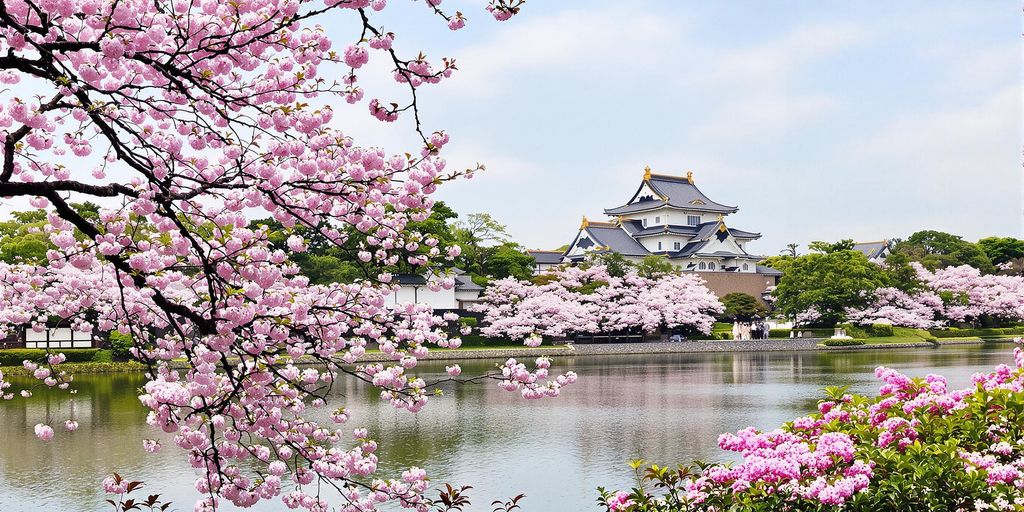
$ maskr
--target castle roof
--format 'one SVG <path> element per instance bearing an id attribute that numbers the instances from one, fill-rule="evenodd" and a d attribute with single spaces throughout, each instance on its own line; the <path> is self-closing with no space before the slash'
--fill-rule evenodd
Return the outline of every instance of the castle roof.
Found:
<path id="1" fill-rule="evenodd" d="M 598 247 L 594 250 L 601 251 L 615 252 L 626 256 L 644 256 L 652 254 L 619 225 L 611 223 L 585 221 L 581 227 L 581 232 L 586 231 L 589 237 Z M 570 246 L 575 245 L 576 239 Z"/>
<path id="2" fill-rule="evenodd" d="M 687 176 L 676 176 L 650 173 L 649 167 L 645 173 L 643 181 L 633 196 L 625 205 L 605 210 L 605 215 L 621 215 L 650 210 L 664 206 L 668 206 L 683 209 L 721 213 L 733 213 L 737 211 L 737 207 L 724 205 L 713 201 L 709 198 L 694 185 L 692 173 L 688 173 Z M 655 195 L 640 195 L 646 188 L 652 190 Z"/>
<path id="3" fill-rule="evenodd" d="M 888 244 L 888 240 L 882 240 L 880 241 L 855 243 L 852 249 L 863 253 L 867 258 L 872 259 L 878 258 L 883 256 Z"/>
<path id="4" fill-rule="evenodd" d="M 562 263 L 562 259 L 565 251 L 528 250 L 528 254 L 533 257 L 537 264 L 558 264 Z"/>

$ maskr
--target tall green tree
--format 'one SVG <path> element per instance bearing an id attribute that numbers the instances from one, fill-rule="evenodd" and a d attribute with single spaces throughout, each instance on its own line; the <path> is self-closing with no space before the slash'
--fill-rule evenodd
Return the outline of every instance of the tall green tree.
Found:
<path id="1" fill-rule="evenodd" d="M 852 250 L 835 250 L 831 252 L 815 252 L 792 259 L 773 294 L 776 300 L 775 305 L 786 316 L 793 318 L 810 310 L 816 310 L 821 316 L 819 322 L 825 325 L 833 325 L 844 320 L 846 308 L 864 306 L 870 301 L 876 289 L 887 286 L 889 281 L 883 268 L 871 262 L 861 252 Z"/>
<path id="2" fill-rule="evenodd" d="M 740 292 L 733 292 L 722 297 L 721 301 L 725 308 L 719 319 L 726 321 L 750 321 L 754 316 L 764 317 L 768 312 L 767 307 L 759 301 L 754 296 Z"/>
<path id="3" fill-rule="evenodd" d="M 594 252 L 587 254 L 587 263 L 593 265 L 601 265 L 605 266 L 610 276 L 615 277 L 621 277 L 625 276 L 629 269 L 633 268 L 635 265 L 620 254 L 615 252 Z"/>
<path id="4" fill-rule="evenodd" d="M 979 240 L 977 244 L 995 265 L 1022 258 L 1024 258 L 1024 240 L 1017 239 L 1012 237 L 989 237 Z"/>
<path id="5" fill-rule="evenodd" d="M 636 264 L 637 272 L 641 276 L 649 278 L 654 278 L 665 275 L 678 273 L 680 270 L 678 266 L 672 263 L 665 257 L 657 255 L 651 255 L 643 258 L 640 262 Z"/>
<path id="6" fill-rule="evenodd" d="M 912 261 L 918 262 L 927 268 L 933 270 L 950 266 L 970 265 L 986 273 L 992 273 L 995 269 L 992 261 L 983 249 L 977 244 L 965 241 L 959 236 L 943 232 L 931 230 L 915 232 L 909 237 L 893 246 L 892 253 L 905 255 Z"/>

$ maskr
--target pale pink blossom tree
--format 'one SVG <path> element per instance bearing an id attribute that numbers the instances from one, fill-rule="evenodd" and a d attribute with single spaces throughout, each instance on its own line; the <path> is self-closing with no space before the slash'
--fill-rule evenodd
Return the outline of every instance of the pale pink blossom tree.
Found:
<path id="1" fill-rule="evenodd" d="M 867 324 L 882 323 L 898 326 L 925 329 L 937 327 L 943 323 L 941 319 L 944 311 L 944 305 L 942 300 L 935 292 L 928 290 L 923 290 L 909 293 L 895 288 L 881 288 L 876 290 L 873 301 L 867 307 L 855 309 L 848 309 L 845 314 L 850 322 L 863 325 Z"/>
<path id="2" fill-rule="evenodd" d="M 376 444 L 365 429 L 339 430 L 350 415 L 329 391 L 341 372 L 380 387 L 382 398 L 400 409 L 416 412 L 426 404 L 433 385 L 411 373 L 430 346 L 458 346 L 443 318 L 414 303 L 387 309 L 391 275 L 368 273 L 360 283 L 311 286 L 283 251 L 270 248 L 266 231 L 247 228 L 249 214 L 268 214 L 288 228 L 301 225 L 342 247 L 356 231 L 364 240 L 352 259 L 384 267 L 403 261 L 416 266 L 456 254 L 406 226 L 429 216 L 437 185 L 477 170 L 449 170 L 439 155 L 449 136 L 422 128 L 417 91 L 445 80 L 456 71 L 455 60 L 397 51 L 398 36 L 383 30 L 374 13 L 387 7 L 385 0 L 13 0 L 0 3 L 0 198 L 22 197 L 50 212 L 47 231 L 54 245 L 45 267 L 0 264 L 0 335 L 25 327 L 41 330 L 53 315 L 78 329 L 118 330 L 134 339 L 133 353 L 148 365 L 150 378 L 141 397 L 151 425 L 169 433 L 201 474 L 195 488 L 205 496 L 195 510 L 212 510 L 224 499 L 242 508 L 275 497 L 294 509 L 374 510 L 385 502 L 422 510 L 428 506 L 426 473 L 414 467 L 394 479 L 377 478 Z M 362 147 L 339 129 L 332 105 L 364 101 L 358 73 L 371 58 L 386 61 L 407 97 L 368 100 L 369 115 L 386 122 L 410 116 L 423 145 L 410 153 Z M 550 396 L 575 378 L 572 374 L 548 377 L 548 361 L 539 360 L 532 371 L 514 360 L 489 377 L 529 397 Z M 29 369 L 47 385 L 68 387 L 58 358 Z M 499 21 L 517 13 L 523 0 L 491 0 L 486 9 Z M 424 13 L 439 16 L 453 31 L 466 25 L 462 13 L 447 13 L 431 0 Z M 328 16 L 350 21 L 353 31 L 334 36 L 317 23 Z M 378 344 L 393 362 L 382 364 L 359 363 L 369 344 Z M 78 212 L 71 201 L 101 202 L 97 217 Z M 315 422 L 307 412 L 317 408 L 331 411 L 331 422 Z M 306 241 L 296 236 L 288 240 L 289 251 L 305 251 Z M 335 487 L 339 502 L 329 504 L 319 490 Z M 44 441 L 58 434 L 41 423 L 36 432 Z M 171 360 L 185 360 L 185 369 L 172 369 Z M 0 383 L 5 398 L 15 393 Z"/>
<path id="3" fill-rule="evenodd" d="M 725 309 L 715 295 L 707 289 L 699 275 L 684 273 L 668 274 L 652 278 L 642 277 L 631 269 L 622 277 L 611 276 L 602 264 L 586 267 L 555 268 L 540 276 L 537 283 L 508 278 L 494 281 L 484 293 L 476 309 L 484 314 L 482 333 L 488 336 L 500 336 L 516 339 L 530 339 L 531 335 L 562 337 L 572 334 L 605 333 L 634 330 L 652 333 L 660 328 L 687 327 L 706 333 L 711 332 L 715 315 Z"/>

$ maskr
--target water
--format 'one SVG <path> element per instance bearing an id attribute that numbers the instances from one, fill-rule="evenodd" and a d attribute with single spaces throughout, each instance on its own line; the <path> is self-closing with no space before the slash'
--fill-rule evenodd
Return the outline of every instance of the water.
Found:
<path id="1" fill-rule="evenodd" d="M 824 386 L 847 385 L 855 392 L 873 393 L 879 387 L 872 373 L 876 365 L 892 366 L 917 377 L 936 372 L 947 376 L 954 387 L 969 385 L 970 375 L 1013 360 L 1010 345 L 837 352 L 630 355 L 556 359 L 556 367 L 574 369 L 581 378 L 554 400 L 525 401 L 490 384 L 450 387 L 417 415 L 397 411 L 376 399 L 374 389 L 352 379 L 342 382 L 339 390 L 352 414 L 351 426 L 366 426 L 380 445 L 381 474 L 390 477 L 413 465 L 425 468 L 435 484 L 473 485 L 471 510 L 490 510 L 490 501 L 525 492 L 524 511 L 595 510 L 596 487 L 627 488 L 632 482 L 627 462 L 635 457 L 662 464 L 702 460 L 722 460 L 726 455 L 715 447 L 718 434 L 752 425 L 768 428 L 814 410 Z M 183 453 L 167 441 L 162 452 L 151 456 L 141 449 L 141 439 L 161 437 L 144 423 L 146 412 L 135 397 L 143 376 L 134 374 L 81 376 L 75 381 L 79 392 L 74 398 L 63 392 L 39 390 L 32 398 L 0 403 L 0 511 L 108 511 L 97 482 L 113 471 L 147 483 L 147 491 L 162 493 L 180 511 L 190 510 L 197 495 L 192 486 L 195 476 L 185 464 Z M 58 435 L 49 444 L 36 441 L 33 425 L 52 420 Z M 492 369 L 494 361 L 464 361 L 464 376 Z M 443 363 L 424 362 L 418 369 L 421 375 L 444 373 Z M 60 426 L 72 410 L 81 427 L 70 435 Z M 249 510 L 273 511 L 287 510 L 277 502 Z"/>

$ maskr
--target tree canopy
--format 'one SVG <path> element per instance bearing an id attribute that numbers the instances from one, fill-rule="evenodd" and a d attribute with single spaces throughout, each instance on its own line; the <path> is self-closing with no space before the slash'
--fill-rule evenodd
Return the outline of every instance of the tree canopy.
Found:
<path id="1" fill-rule="evenodd" d="M 980 245 L 963 240 L 960 236 L 933 230 L 917 231 L 907 238 L 895 244 L 891 250 L 892 254 L 903 254 L 911 261 L 919 262 L 927 269 L 934 270 L 952 266 L 969 265 L 987 273 L 992 273 L 995 269 L 992 261 Z"/>

